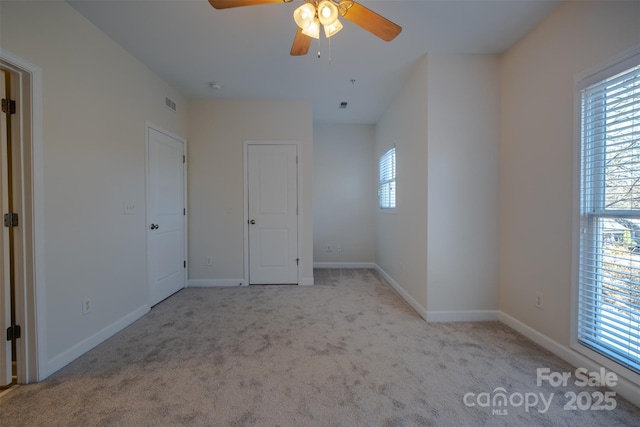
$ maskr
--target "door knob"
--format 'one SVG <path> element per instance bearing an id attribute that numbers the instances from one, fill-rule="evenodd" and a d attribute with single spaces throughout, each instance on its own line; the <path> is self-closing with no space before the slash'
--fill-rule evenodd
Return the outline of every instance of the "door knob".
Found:
<path id="1" fill-rule="evenodd" d="M 152 230 L 159 229 L 159 225 L 157 224 L 151 224 L 150 229 Z"/>
<path id="2" fill-rule="evenodd" d="M 250 224 L 253 225 L 257 222 L 253 219 L 251 221 L 250 219 Z"/>

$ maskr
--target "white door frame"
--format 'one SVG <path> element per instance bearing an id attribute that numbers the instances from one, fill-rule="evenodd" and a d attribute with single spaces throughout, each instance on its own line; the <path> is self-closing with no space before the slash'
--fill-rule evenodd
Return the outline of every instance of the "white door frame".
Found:
<path id="1" fill-rule="evenodd" d="M 11 326 L 12 322 L 11 269 L 11 257 L 10 230 L 0 225 L 0 272 L 0 311 L 4 310 L 0 319 L 0 332 Z M 4 112 L 0 114 L 0 198 L 0 214 L 10 212 L 9 205 L 9 166 L 8 155 L 10 151 L 8 142 L 9 138 L 8 126 L 10 122 Z M 8 340 L 4 340 L 0 334 L 0 387 L 12 383 L 12 373 L 13 343 Z M 6 88 L 6 77 L 4 68 L 0 68 L 0 98 L 9 98 Z"/>
<path id="2" fill-rule="evenodd" d="M 43 107 L 42 70 L 37 66 L 5 50 L 0 49 L 0 65 L 18 76 L 17 88 L 20 94 L 14 97 L 18 104 L 20 146 L 24 153 L 21 164 L 17 165 L 22 176 L 19 189 L 13 189 L 21 192 L 22 206 L 17 207 L 23 226 L 23 232 L 19 237 L 23 250 L 23 262 L 16 270 L 16 322 L 21 326 L 22 336 L 17 341 L 17 383 L 30 383 L 43 380 L 50 374 L 47 363 L 46 326 L 46 303 L 44 265 L 44 218 L 43 133 L 42 129 Z M 24 182 L 31 182 L 29 188 L 25 188 Z"/>
<path id="3" fill-rule="evenodd" d="M 251 145 L 295 145 L 297 148 L 297 155 L 300 156 L 301 150 L 301 143 L 297 141 L 244 141 L 243 152 L 244 188 L 243 224 L 244 236 L 244 277 L 242 285 L 248 286 L 250 284 L 249 267 L 249 235 L 248 231 L 249 211 L 248 201 L 249 195 L 248 147 Z M 301 220 L 302 216 L 301 201 L 301 172 L 298 161 L 297 166 L 297 199 L 298 203 L 297 228 L 297 234 L 298 254 L 302 245 L 301 234 L 302 226 Z M 297 282 L 299 285 L 301 280 L 300 273 L 301 269 L 297 268 Z"/>
<path id="4" fill-rule="evenodd" d="M 149 196 L 147 185 L 149 180 L 149 163 L 149 132 L 151 129 L 164 134 L 182 143 L 183 145 L 183 156 L 187 157 L 187 140 L 146 120 L 145 125 L 145 177 L 145 241 L 146 255 L 145 259 L 148 260 L 148 237 L 150 220 L 148 216 Z M 188 260 L 188 215 L 185 213 L 183 222 L 184 244 L 183 248 L 185 261 Z M 187 171 L 188 163 L 185 161 L 183 165 L 183 203 L 184 209 L 187 209 Z M 147 300 L 149 303 L 149 266 L 147 260 L 147 266 L 146 270 L 147 276 Z M 188 287 L 188 263 L 184 271 L 184 287 Z"/>

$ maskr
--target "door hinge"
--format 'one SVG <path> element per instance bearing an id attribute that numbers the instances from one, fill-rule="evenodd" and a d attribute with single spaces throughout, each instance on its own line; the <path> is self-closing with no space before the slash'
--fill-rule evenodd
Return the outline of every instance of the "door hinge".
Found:
<path id="1" fill-rule="evenodd" d="M 187 156 L 183 155 L 183 163 L 186 163 L 186 157 Z"/>
<path id="2" fill-rule="evenodd" d="M 299 258 L 297 258 L 296 261 L 297 265 L 299 265 Z"/>
<path id="3" fill-rule="evenodd" d="M 186 208 L 183 208 L 183 216 L 186 215 Z"/>
<path id="4" fill-rule="evenodd" d="M 186 268 L 187 264 L 185 259 L 183 266 L 184 264 L 184 268 Z"/>
<path id="5" fill-rule="evenodd" d="M 21 329 L 19 325 L 13 325 L 9 327 L 8 327 L 6 331 L 6 340 L 8 341 L 12 341 L 16 339 L 21 338 Z"/>
<path id="6" fill-rule="evenodd" d="M 16 112 L 16 103 L 14 100 L 6 99 L 2 99 L 1 104 L 2 112 L 4 113 L 11 114 L 15 114 Z"/>
<path id="7" fill-rule="evenodd" d="M 4 215 L 4 226 L 9 228 L 18 226 L 18 214 L 16 213 L 8 213 Z"/>

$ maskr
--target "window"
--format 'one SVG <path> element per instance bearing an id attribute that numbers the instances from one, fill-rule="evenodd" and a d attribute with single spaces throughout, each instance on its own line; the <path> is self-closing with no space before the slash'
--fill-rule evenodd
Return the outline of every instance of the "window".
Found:
<path id="1" fill-rule="evenodd" d="M 396 206 L 396 164 L 395 147 L 394 147 L 381 156 L 379 164 L 379 205 L 381 209 L 394 209 Z"/>
<path id="2" fill-rule="evenodd" d="M 636 373 L 640 373 L 640 54 L 628 60 L 587 79 L 578 85 L 580 92 L 580 137 L 581 159 L 580 182 L 580 235 L 579 250 L 576 335 L 579 343 Z"/>

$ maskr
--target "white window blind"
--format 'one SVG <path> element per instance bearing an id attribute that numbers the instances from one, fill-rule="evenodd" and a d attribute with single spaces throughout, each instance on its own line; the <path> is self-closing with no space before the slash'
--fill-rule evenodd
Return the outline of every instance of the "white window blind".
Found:
<path id="1" fill-rule="evenodd" d="M 633 371 L 640 373 L 640 64 L 638 59 L 633 67 L 612 76 L 604 77 L 581 90 L 581 125 L 580 242 L 577 327 L 577 338 L 580 343 Z"/>
<path id="2" fill-rule="evenodd" d="M 396 163 L 395 148 L 393 148 L 388 151 L 380 158 L 379 167 L 379 205 L 381 209 L 392 209 L 396 207 Z"/>

